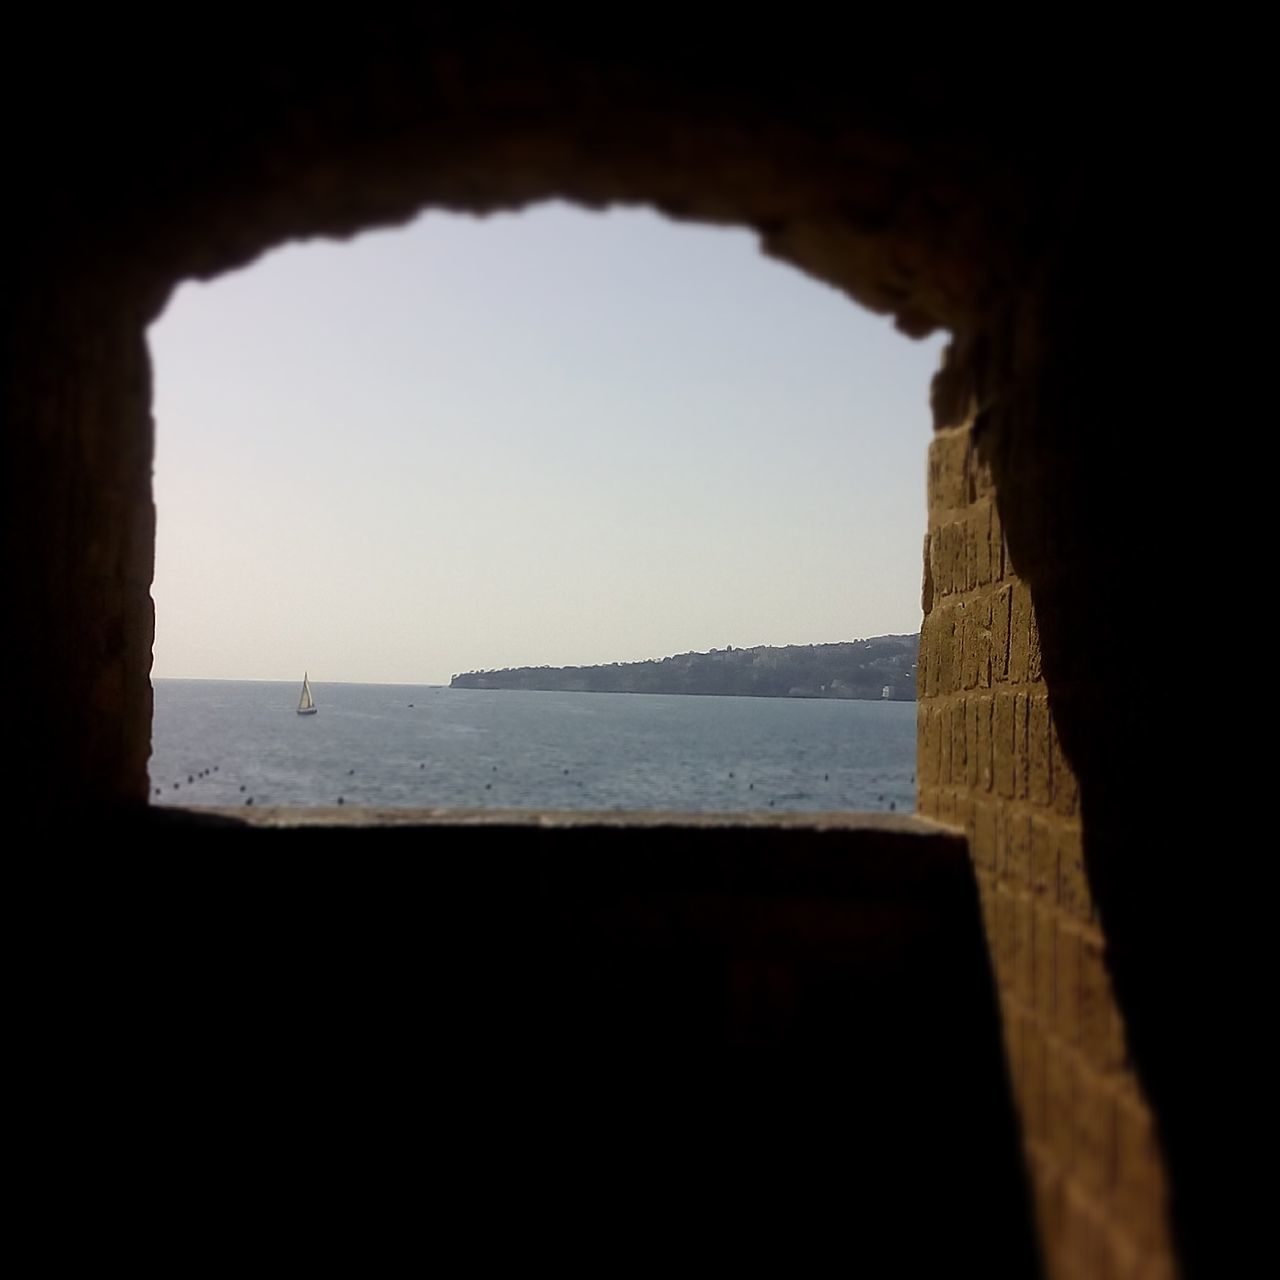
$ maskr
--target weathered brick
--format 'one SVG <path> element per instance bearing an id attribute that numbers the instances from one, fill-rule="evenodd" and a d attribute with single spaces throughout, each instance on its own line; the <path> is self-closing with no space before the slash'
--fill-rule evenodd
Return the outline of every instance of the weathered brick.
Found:
<path id="1" fill-rule="evenodd" d="M 978 585 L 988 585 L 993 578 L 991 534 L 992 520 L 992 505 L 988 500 L 976 508 L 972 518 L 975 526 L 977 562 L 976 576 Z"/>
<path id="2" fill-rule="evenodd" d="M 929 456 L 930 510 L 945 510 L 957 508 L 966 504 L 968 491 L 968 460 L 970 445 L 970 434 L 968 430 L 947 430 L 935 434 L 930 446 Z"/>
<path id="3" fill-rule="evenodd" d="M 1034 973 L 1035 993 L 1034 1006 L 1038 1016 L 1043 1019 L 1045 1025 L 1052 1026 L 1055 1018 L 1056 992 L 1056 913 L 1037 902 L 1034 909 Z"/>
<path id="4" fill-rule="evenodd" d="M 927 451 L 926 486 L 927 506 L 930 514 L 941 508 L 943 495 L 941 479 L 942 475 L 942 437 L 940 433 L 934 436 Z"/>
<path id="5" fill-rule="evenodd" d="M 1039 805 L 1048 806 L 1052 796 L 1052 785 L 1050 759 L 1050 714 L 1047 694 L 1035 694 L 1028 698 L 1028 799 Z"/>
<path id="6" fill-rule="evenodd" d="M 974 500 L 989 506 L 991 497 L 995 489 L 995 479 L 991 464 L 977 448 L 971 448 L 969 454 L 969 463 L 971 482 L 971 490 Z"/>
<path id="7" fill-rule="evenodd" d="M 1031 1160 L 1032 1185 L 1035 1218 L 1043 1250 L 1047 1256 L 1054 1250 L 1061 1238 L 1063 1178 L 1061 1169 L 1056 1160 L 1042 1156 Z"/>
<path id="8" fill-rule="evenodd" d="M 991 629 L 992 601 L 989 597 L 978 603 L 977 640 L 977 687 L 984 689 L 990 688 L 992 684 L 992 633 Z"/>
<path id="9" fill-rule="evenodd" d="M 943 529 L 939 526 L 930 528 L 928 537 L 927 550 L 929 557 L 929 566 L 928 575 L 935 601 L 947 595 L 949 591 L 949 584 L 944 577 L 945 553 Z"/>
<path id="10" fill-rule="evenodd" d="M 1070 1055 L 1059 1052 L 1049 1052 L 1046 1058 L 1046 1085 L 1045 1140 L 1056 1159 L 1064 1169 L 1072 1168 L 1074 1153 L 1074 1126 L 1073 1111 L 1074 1089 L 1074 1070 Z"/>
<path id="11" fill-rule="evenodd" d="M 932 535 L 927 531 L 924 536 L 922 547 L 922 565 L 921 610 L 923 616 L 927 618 L 932 609 L 935 590 L 932 557 Z M 923 657 L 919 661 L 919 669 L 923 669 Z"/>
<path id="12" fill-rule="evenodd" d="M 1021 1075 L 1022 1084 L 1020 1094 L 1021 1117 L 1027 1136 L 1033 1140 L 1039 1139 L 1046 1131 L 1046 1069 L 1047 1053 L 1045 1039 L 1032 1019 L 1026 1019 L 1023 1024 L 1022 1039 L 1023 1061 Z"/>
<path id="13" fill-rule="evenodd" d="M 1064 908 L 1080 919 L 1091 920 L 1094 913 L 1093 899 L 1088 881 L 1081 830 L 1073 825 L 1065 825 L 1056 829 L 1058 849 L 1059 901 Z"/>
<path id="14" fill-rule="evenodd" d="M 1076 1172 L 1085 1186 L 1095 1195 L 1106 1196 L 1112 1191 L 1115 1179 L 1115 1098 L 1106 1080 L 1096 1073 L 1086 1069 L 1077 1074 L 1073 1111 L 1076 1124 L 1074 1146 Z"/>
<path id="15" fill-rule="evenodd" d="M 938 810 L 938 817 L 940 821 L 954 825 L 958 824 L 958 812 L 956 796 L 953 788 L 945 786 L 939 789 Z"/>
<path id="16" fill-rule="evenodd" d="M 1009 675 L 1010 645 L 1010 633 L 1012 602 L 1012 586 L 1005 586 L 996 593 L 992 602 L 991 631 L 992 674 L 993 680 L 998 683 L 1007 680 Z"/>
<path id="17" fill-rule="evenodd" d="M 1139 1268 L 1134 1277 L 1125 1280 L 1180 1280 L 1181 1273 L 1170 1250 L 1165 1248 L 1157 1252 L 1147 1252 L 1141 1256 Z"/>
<path id="18" fill-rule="evenodd" d="M 947 585 L 947 593 L 953 594 L 963 589 L 964 578 L 963 569 L 963 529 L 957 521 L 949 521 L 942 529 L 945 556 L 944 579 Z"/>
<path id="19" fill-rule="evenodd" d="M 930 512 L 945 510 L 957 506 L 954 474 L 949 464 L 951 455 L 955 447 L 955 432 L 943 431 L 935 434 L 930 444 L 928 455 L 928 499 Z"/>
<path id="20" fill-rule="evenodd" d="M 1103 1217 L 1083 1186 L 1069 1179 L 1064 1188 L 1061 1250 L 1055 1262 L 1055 1273 L 1073 1280 L 1097 1280 L 1104 1265 L 1106 1234 Z"/>
<path id="21" fill-rule="evenodd" d="M 1056 812 L 1065 817 L 1076 817 L 1079 809 L 1079 791 L 1076 776 L 1065 755 L 1055 722 L 1051 721 L 1051 763 L 1053 794 L 1053 806 Z"/>
<path id="22" fill-rule="evenodd" d="M 1034 941 L 1032 900 L 1026 894 L 1019 894 L 1014 897 L 1013 990 L 1018 999 L 1028 1008 L 1033 1007 L 1035 998 L 1034 977 Z"/>
<path id="23" fill-rule="evenodd" d="M 993 697 L 989 695 L 978 697 L 972 700 L 976 722 L 974 736 L 971 742 L 976 770 L 975 785 L 982 792 L 990 792 L 993 786 L 992 731 Z"/>
<path id="24" fill-rule="evenodd" d="M 1082 936 L 1079 930 L 1059 918 L 1055 941 L 1056 962 L 1055 987 L 1055 1021 L 1058 1032 L 1068 1044 L 1078 1043 L 1080 1036 L 1080 979 Z"/>
<path id="25" fill-rule="evenodd" d="M 1007 832 L 1006 843 L 1007 860 L 1001 870 L 1011 886 L 1023 891 L 1031 887 L 1031 820 L 1028 814 L 1020 810 L 1007 810 L 1006 817 Z"/>
<path id="26" fill-rule="evenodd" d="M 1002 581 L 1006 572 L 1004 549 L 1004 541 L 1003 528 L 997 505 L 993 503 L 991 507 L 990 539 L 991 551 L 992 581 Z"/>
<path id="27" fill-rule="evenodd" d="M 995 901 L 995 949 L 994 954 L 996 977 L 999 986 L 1012 991 L 1014 987 L 1015 925 L 1015 896 L 1002 884 L 997 884 Z"/>
<path id="28" fill-rule="evenodd" d="M 1008 857 L 1008 805 L 996 801 L 996 871 L 999 877 L 1004 878 Z"/>
<path id="29" fill-rule="evenodd" d="M 1139 1269 L 1143 1261 L 1142 1252 L 1127 1231 L 1128 1224 L 1122 1222 L 1119 1227 L 1111 1221 L 1106 1237 L 1106 1254 L 1102 1260 L 1102 1269 L 1099 1274 L 1099 1280 L 1139 1280 Z"/>
<path id="30" fill-rule="evenodd" d="M 1163 1237 L 1167 1190 L 1149 1110 L 1136 1099 L 1118 1099 L 1116 1110 L 1116 1173 L 1115 1206 L 1117 1213 L 1139 1243 L 1149 1245 Z"/>
<path id="31" fill-rule="evenodd" d="M 931 787 L 938 785 L 939 777 L 941 747 L 940 738 L 940 709 L 932 706 L 924 706 L 918 718 L 918 773 L 923 785 Z"/>
<path id="32" fill-rule="evenodd" d="M 978 671 L 980 646 L 978 621 L 975 608 L 969 604 L 965 604 L 961 620 L 961 674 L 963 688 L 967 691 L 974 689 L 978 683 Z"/>
<path id="33" fill-rule="evenodd" d="M 1027 799 L 1029 792 L 1030 754 L 1028 740 L 1028 712 L 1030 699 L 1026 693 L 1017 693 L 1015 697 L 1014 732 L 1015 796 L 1020 799 Z"/>
<path id="34" fill-rule="evenodd" d="M 965 733 L 966 751 L 965 758 L 966 764 L 965 783 L 970 791 L 977 791 L 979 783 L 979 766 L 978 743 L 979 698 L 975 695 L 965 699 Z"/>
<path id="35" fill-rule="evenodd" d="M 1079 818 L 1082 799 L 1044 688 L 1041 623 L 1060 620 L 1037 615 L 1029 585 L 1015 577 L 992 479 L 963 429 L 943 433 L 930 452 L 930 534 L 926 547 L 932 594 L 922 628 L 918 687 L 922 698 L 940 703 L 918 716 L 919 810 L 962 825 L 967 835 L 982 914 L 997 979 L 1009 1067 L 1030 1162 L 1041 1241 L 1053 1275 L 1132 1278 L 1136 1260 L 1160 1257 L 1160 1161 L 1150 1143 L 1149 1116 L 1127 1091 L 1122 1019 L 1114 1000 L 1084 861 Z M 1037 565 L 1052 553 L 1053 512 L 1045 511 L 1020 524 L 1019 547 Z M 1080 674 L 1061 677 L 1054 697 L 1074 697 Z"/>
<path id="36" fill-rule="evenodd" d="M 1027 679 L 1031 682 L 1039 682 L 1042 678 L 1042 660 L 1040 634 L 1037 614 L 1033 606 L 1028 613 L 1028 636 Z"/>
<path id="37" fill-rule="evenodd" d="M 973 806 L 973 834 L 970 845 L 971 852 L 974 863 L 985 870 L 994 871 L 996 864 L 996 839 L 997 817 L 995 805 L 991 801 L 975 800 Z"/>
<path id="38" fill-rule="evenodd" d="M 1080 1045 L 1089 1060 L 1098 1069 L 1113 1069 L 1120 1065 L 1116 1022 L 1118 1015 L 1101 940 L 1085 938 L 1080 950 Z"/>
<path id="39" fill-rule="evenodd" d="M 951 780 L 954 785 L 967 786 L 967 709 L 965 701 L 960 701 L 950 707 L 952 744 L 951 751 Z"/>
<path id="40" fill-rule="evenodd" d="M 1052 903 L 1056 903 L 1058 891 L 1058 869 L 1057 865 L 1058 847 L 1056 833 L 1048 819 L 1037 815 L 1031 818 L 1030 846 L 1031 882 L 1034 891 Z"/>
<path id="41" fill-rule="evenodd" d="M 993 729 L 993 757 L 995 790 L 1001 797 L 1012 798 L 1015 794 L 1016 771 L 1015 766 L 1015 731 L 1016 695 L 1010 691 L 1001 691 L 995 695 Z"/>
<path id="42" fill-rule="evenodd" d="M 955 688 L 955 682 L 953 677 L 955 612 L 951 606 L 946 606 L 936 610 L 934 616 L 937 620 L 932 642 L 938 665 L 936 694 L 942 696 L 952 693 Z"/>
<path id="43" fill-rule="evenodd" d="M 1014 683 L 1022 683 L 1026 681 L 1031 602 L 1028 588 L 1022 582 L 1015 582 L 1012 586 L 1009 650 L 1008 679 Z"/>

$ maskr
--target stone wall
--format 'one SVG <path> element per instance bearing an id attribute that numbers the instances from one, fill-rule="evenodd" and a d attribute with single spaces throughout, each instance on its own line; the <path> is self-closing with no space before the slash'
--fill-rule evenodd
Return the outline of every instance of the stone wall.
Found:
<path id="1" fill-rule="evenodd" d="M 6 628 L 6 669 L 13 675 L 9 710 L 18 736 L 9 779 L 15 796 L 31 807 L 98 812 L 146 804 L 151 694 L 149 675 L 153 630 L 154 507 L 151 494 L 152 437 L 150 365 L 140 313 L 82 280 L 65 289 L 50 275 L 42 288 L 9 292 L 11 336 L 0 352 L 0 414 L 5 422 L 4 456 L 9 488 L 4 505 L 7 605 L 16 624 Z"/>
<path id="2" fill-rule="evenodd" d="M 1045 502 L 1037 487 L 1008 485 L 999 493 L 991 459 L 1001 450 L 992 433 L 1014 429 L 998 409 L 1000 397 L 989 390 L 981 412 L 975 397 L 952 392 L 975 383 L 953 345 L 939 376 L 935 408 L 943 414 L 929 452 L 918 723 L 919 812 L 966 830 L 1000 1002 L 1007 1059 L 1022 1126 L 1048 1274 L 1067 1278 L 1173 1274 L 1165 1176 L 1150 1109 L 1127 1050 L 1125 1025 L 1109 973 L 1106 941 L 1085 860 L 1080 784 L 1063 747 L 1046 674 L 1034 594 L 1011 552 L 1001 511 Z M 1059 548 L 1061 565 L 1072 566 L 1069 545 Z"/>
<path id="3" fill-rule="evenodd" d="M 1235 981 L 1212 934 L 1229 929 L 1240 878 L 1210 873 L 1224 834 L 1190 829 L 1188 763 L 1206 739 L 1158 729 L 1178 703 L 1161 660 L 1170 647 L 1135 630 L 1193 616 L 1181 603 L 1217 556 L 1212 519 L 1179 520 L 1199 476 L 1179 488 L 1152 475 L 1185 454 L 1156 435 L 1189 423 L 1181 377 L 1198 334 L 1169 325 L 1155 282 L 1196 277 L 1196 236 L 1164 253 L 1159 236 L 1195 178 L 1196 154 L 1154 178 L 1145 171 L 1166 99 L 1136 89 L 1139 61 L 1116 57 L 1119 77 L 1093 61 L 946 56 L 850 60 L 848 42 L 770 26 L 745 30 L 731 49 L 722 24 L 674 38 L 657 24 L 626 39 L 494 19 L 455 27 L 428 13 L 406 28 L 352 14 L 340 25 L 209 29 L 167 57 L 112 12 L 68 40 L 58 16 L 21 36 L 24 53 L 0 87 L 11 129 L 0 275 L 0 396 L 7 489 L 3 520 L 10 720 L 18 745 L 7 780 L 40 838 L 72 807 L 95 825 L 106 811 L 144 807 L 150 722 L 151 430 L 145 330 L 179 281 L 230 271 L 285 240 L 396 224 L 429 207 L 487 213 L 560 197 L 591 207 L 642 202 L 676 217 L 755 229 L 763 247 L 918 335 L 944 328 L 956 337 L 936 390 L 920 697 L 921 811 L 967 830 L 1000 994 L 1007 1054 L 1036 1188 L 1044 1254 L 1052 1276 L 1159 1275 L 1173 1264 L 1188 1274 L 1224 1275 L 1212 1208 L 1234 1067 L 1218 997 Z M 1134 346 L 1143 327 L 1158 334 L 1159 361 Z"/>

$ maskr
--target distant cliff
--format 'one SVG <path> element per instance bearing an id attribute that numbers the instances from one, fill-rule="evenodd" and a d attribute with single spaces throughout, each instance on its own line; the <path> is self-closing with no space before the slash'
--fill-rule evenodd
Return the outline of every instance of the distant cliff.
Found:
<path id="1" fill-rule="evenodd" d="M 816 645 L 763 646 L 685 653 L 657 660 L 582 667 L 528 667 L 470 672 L 453 676 L 449 687 L 460 688 L 825 698 L 915 700 L 918 633 Z"/>

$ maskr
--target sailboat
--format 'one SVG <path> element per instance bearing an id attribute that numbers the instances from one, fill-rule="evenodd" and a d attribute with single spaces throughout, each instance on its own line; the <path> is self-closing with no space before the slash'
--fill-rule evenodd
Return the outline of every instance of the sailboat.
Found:
<path id="1" fill-rule="evenodd" d="M 304 677 L 297 711 L 297 715 L 313 715 L 318 712 L 318 708 L 315 704 L 310 690 L 307 675 L 304 671 Z"/>

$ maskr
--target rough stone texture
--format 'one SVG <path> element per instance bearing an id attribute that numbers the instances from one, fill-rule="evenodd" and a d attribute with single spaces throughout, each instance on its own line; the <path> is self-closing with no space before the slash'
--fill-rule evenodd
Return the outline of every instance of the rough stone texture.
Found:
<path id="1" fill-rule="evenodd" d="M 42 835 L 49 815 L 75 810 L 93 832 L 104 811 L 144 807 L 150 714 L 151 432 L 145 329 L 178 281 L 239 267 L 281 241 L 396 223 L 429 206 L 486 213 L 557 195 L 591 206 L 643 201 L 678 217 L 757 228 L 764 247 L 918 334 L 942 327 L 954 334 L 950 357 L 933 390 L 941 438 L 930 453 L 920 720 L 921 806 L 969 833 L 1048 1269 L 1053 1276 L 1159 1275 L 1176 1262 L 1185 1273 L 1223 1274 L 1211 1212 L 1226 1070 L 1202 1046 L 1232 1043 L 1216 1007 L 1230 976 L 1209 931 L 1229 914 L 1219 884 L 1183 847 L 1216 848 L 1184 811 L 1193 734 L 1157 732 L 1160 643 L 1121 663 L 1115 635 L 1173 606 L 1191 579 L 1179 554 L 1152 551 L 1152 534 L 1169 528 L 1177 490 L 1155 471 L 1151 426 L 1178 418 L 1178 376 L 1151 380 L 1132 338 L 1157 315 L 1151 280 L 1188 271 L 1187 244 L 1164 255 L 1157 236 L 1188 187 L 1186 167 L 1152 173 L 1155 131 L 1129 107 L 1161 103 L 1131 82 L 1140 63 L 1116 51 L 1124 87 L 1094 49 L 1088 62 L 963 56 L 864 57 L 875 42 L 805 34 L 646 29 L 621 39 L 494 18 L 482 27 L 430 15 L 403 27 L 352 15 L 332 26 L 206 24 L 198 40 L 158 54 L 114 14 L 78 19 L 74 33 L 16 26 L 3 96 L 8 187 L 0 277 L 0 406 L 4 429 L 7 710 L 22 746 L 7 780 Z M 1162 347 L 1163 367 L 1179 368 L 1177 344 Z M 569 837 L 549 832 L 539 855 Z"/>
<path id="2" fill-rule="evenodd" d="M 974 419 L 942 425 L 929 450 L 928 578 L 932 583 L 921 637 L 918 766 L 920 811 L 965 828 L 1000 996 L 1005 1044 L 1035 1190 L 1039 1230 L 1050 1274 L 1130 1275 L 1130 1258 L 1158 1271 L 1173 1257 L 1165 1216 L 1168 1188 L 1153 1132 L 1151 1112 L 1126 1051 L 1123 1020 L 1104 959 L 1105 941 L 1085 866 L 1078 779 L 1062 748 L 1043 671 L 1038 624 L 1029 584 L 1017 574 L 1006 544 L 992 467 L 975 441 Z"/>

